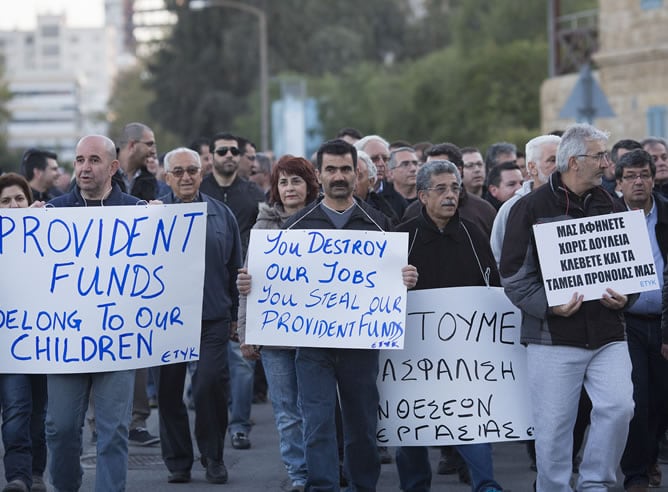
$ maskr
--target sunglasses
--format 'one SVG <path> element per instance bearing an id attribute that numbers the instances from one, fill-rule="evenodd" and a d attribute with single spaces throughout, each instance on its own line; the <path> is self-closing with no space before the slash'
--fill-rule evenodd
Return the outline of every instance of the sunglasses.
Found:
<path id="1" fill-rule="evenodd" d="M 240 154 L 240 150 L 236 147 L 227 147 L 226 146 L 222 147 L 216 148 L 214 152 L 218 155 L 221 156 L 225 156 L 228 152 L 229 151 L 233 156 L 237 156 Z"/>
<path id="2" fill-rule="evenodd" d="M 200 172 L 200 168 L 192 166 L 186 169 L 180 168 L 176 168 L 168 172 L 175 176 L 173 177 L 179 178 L 183 177 L 183 176 L 186 172 L 191 176 L 195 176 Z"/>

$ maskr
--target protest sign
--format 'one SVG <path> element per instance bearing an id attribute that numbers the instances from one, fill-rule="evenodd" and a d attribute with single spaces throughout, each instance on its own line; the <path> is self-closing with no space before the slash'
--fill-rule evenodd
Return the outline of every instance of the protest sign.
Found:
<path id="1" fill-rule="evenodd" d="M 381 351 L 378 382 L 380 396 L 377 437 L 380 446 L 446 445 L 533 439 L 533 431 L 529 395 L 525 348 L 520 343 L 521 313 L 506 297 L 500 287 L 462 287 L 422 290 L 408 293 L 406 332 L 403 351 Z"/>
<path id="2" fill-rule="evenodd" d="M 249 247 L 248 270 L 252 277 L 252 289 L 247 301 L 246 343 L 258 345 L 402 349 L 405 321 L 406 288 L 402 280 L 401 268 L 406 265 L 408 234 L 347 230 L 252 230 Z"/>
<path id="3" fill-rule="evenodd" d="M 66 373 L 116 371 L 198 359 L 201 326 L 206 220 L 206 203 L 173 205 L 20 209 L 0 209 L 0 369 L 0 373 Z"/>
<path id="4" fill-rule="evenodd" d="M 545 223 L 534 225 L 534 234 L 549 307 L 568 303 L 575 292 L 584 296 L 584 301 L 601 298 L 607 287 L 621 294 L 636 293 L 658 289 L 659 285 L 644 215 L 641 210 Z"/>

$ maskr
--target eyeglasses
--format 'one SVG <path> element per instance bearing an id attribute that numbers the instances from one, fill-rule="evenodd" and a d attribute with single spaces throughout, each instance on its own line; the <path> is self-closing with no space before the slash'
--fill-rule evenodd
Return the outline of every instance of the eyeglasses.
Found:
<path id="1" fill-rule="evenodd" d="M 438 195 L 443 195 L 450 191 L 455 194 L 459 194 L 461 190 L 461 186 L 457 184 L 454 184 L 450 186 L 439 186 L 425 189 L 428 191 L 433 191 Z"/>
<path id="2" fill-rule="evenodd" d="M 464 162 L 463 165 L 464 168 L 469 169 L 476 167 L 477 168 L 482 168 L 484 165 L 485 164 L 481 161 L 477 161 L 475 162 Z"/>
<path id="3" fill-rule="evenodd" d="M 239 148 L 235 147 L 229 147 L 224 146 L 222 147 L 216 148 L 214 152 L 221 157 L 226 155 L 229 151 L 233 156 L 237 156 L 241 153 L 240 152 Z"/>
<path id="4" fill-rule="evenodd" d="M 370 157 L 372 161 L 372 162 L 376 163 L 380 161 L 381 160 L 385 162 L 385 163 L 388 162 L 390 158 L 389 155 L 384 155 L 380 154 L 378 155 L 374 155 Z"/>
<path id="5" fill-rule="evenodd" d="M 651 174 L 647 173 L 642 173 L 640 174 L 630 174 L 622 176 L 622 180 L 632 183 L 636 181 L 639 177 L 642 181 L 648 181 L 652 179 L 653 177 Z"/>
<path id="6" fill-rule="evenodd" d="M 605 152 L 601 152 L 596 154 L 591 155 L 589 154 L 583 154 L 575 156 L 577 157 L 588 157 L 594 159 L 600 164 L 601 160 L 605 159 L 606 161 L 610 162 L 611 158 L 610 157 L 610 153 L 606 151 Z"/>
<path id="7" fill-rule="evenodd" d="M 200 172 L 200 168 L 193 166 L 191 166 L 186 169 L 180 168 L 176 168 L 167 172 L 171 173 L 171 174 L 178 179 L 182 178 L 186 171 L 189 176 L 195 176 Z"/>

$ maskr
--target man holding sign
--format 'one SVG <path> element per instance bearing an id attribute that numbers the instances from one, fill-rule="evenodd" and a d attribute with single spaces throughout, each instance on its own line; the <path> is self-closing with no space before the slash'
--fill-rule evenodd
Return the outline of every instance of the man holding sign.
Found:
<path id="1" fill-rule="evenodd" d="M 90 394 L 95 405 L 97 437 L 96 491 L 120 491 L 125 489 L 127 472 L 128 448 L 128 436 L 132 404 L 135 374 L 132 370 L 71 374 L 49 374 L 47 379 L 49 399 L 46 422 L 46 437 L 50 455 L 49 470 L 52 483 L 57 490 L 78 490 L 81 485 L 83 472 L 80 463 L 82 428 Z M 140 200 L 121 192 L 119 186 L 112 182 L 112 177 L 119 167 L 114 143 L 109 138 L 99 135 L 90 135 L 82 138 L 77 145 L 74 166 L 76 185 L 71 192 L 54 199 L 49 203 L 55 207 L 134 205 Z"/>
<path id="2" fill-rule="evenodd" d="M 418 171 L 416 183 L 418 198 L 423 207 L 419 216 L 398 226 L 397 232 L 409 232 L 409 263 L 416 266 L 421 275 L 415 289 L 430 289 L 467 286 L 499 286 L 499 276 L 488 240 L 482 231 L 473 223 L 460 219 L 457 209 L 462 183 L 461 177 L 455 165 L 449 161 L 437 160 L 428 162 Z M 431 483 L 431 471 L 427 446 L 398 447 L 397 464 L 402 490 L 407 492 L 429 490 Z M 502 489 L 494 480 L 491 444 L 486 442 L 455 447 L 466 462 L 471 475 L 473 491 L 493 491 Z"/>
<path id="3" fill-rule="evenodd" d="M 225 483 L 228 479 L 228 473 L 223 461 L 223 446 L 228 423 L 229 374 L 228 357 L 228 344 L 230 333 L 236 332 L 238 303 L 238 292 L 236 286 L 237 271 L 241 266 L 241 242 L 237 223 L 230 209 L 222 203 L 199 191 L 202 179 L 199 153 L 187 148 L 177 148 L 167 153 L 164 160 L 168 184 L 173 192 L 160 198 L 166 204 L 188 203 L 202 201 L 207 202 L 207 218 L 204 285 L 199 361 L 193 377 L 192 388 L 196 414 L 195 434 L 203 465 L 206 469 L 205 479 L 211 483 Z M 183 394 L 187 362 L 159 366 L 157 379 L 162 455 L 169 472 L 168 483 L 186 483 L 190 481 L 193 455 L 188 414 L 183 401 Z"/>
<path id="4" fill-rule="evenodd" d="M 377 350 L 299 347 L 295 361 L 304 421 L 305 454 L 308 472 L 306 490 L 339 490 L 339 473 L 335 418 L 336 395 L 338 390 L 342 410 L 345 454 L 344 467 L 350 484 L 354 490 L 375 490 L 380 472 L 380 464 L 376 442 L 376 431 L 379 396 L 376 383 L 379 367 L 379 355 Z M 353 197 L 356 181 L 357 155 L 356 148 L 341 139 L 323 143 L 316 154 L 319 178 L 325 197 L 294 215 L 286 224 L 284 228 L 307 229 L 330 229 L 388 231 L 390 227 L 389 219 L 371 207 Z M 417 282 L 417 270 L 409 265 L 402 269 L 403 283 L 410 288 Z"/>
<path id="5" fill-rule="evenodd" d="M 606 149 L 608 135 L 588 124 L 578 124 L 569 128 L 563 135 L 557 151 L 557 171 L 551 175 L 546 185 L 520 199 L 510 212 L 500 262 L 501 281 L 510 300 L 523 311 L 521 342 L 527 344 L 527 359 L 536 432 L 537 478 L 536 487 L 538 491 L 561 492 L 571 491 L 572 455 L 573 431 L 581 389 L 583 384 L 592 401 L 591 425 L 577 483 L 577 490 L 603 489 L 612 487 L 616 481 L 616 470 L 625 446 L 629 422 L 633 414 L 631 364 L 625 340 L 623 309 L 627 304 L 628 297 L 603 286 L 601 299 L 584 302 L 583 296 L 575 292 L 568 303 L 549 307 L 532 230 L 534 224 L 609 214 L 623 209 L 601 186 L 604 170 L 609 164 L 609 155 Z"/>

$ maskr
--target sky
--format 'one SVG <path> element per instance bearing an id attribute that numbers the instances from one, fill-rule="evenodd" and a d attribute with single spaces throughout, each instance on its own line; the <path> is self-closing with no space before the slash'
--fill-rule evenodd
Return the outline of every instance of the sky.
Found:
<path id="1" fill-rule="evenodd" d="M 73 27 L 102 27 L 104 14 L 104 0 L 0 0 L 0 30 L 9 30 L 16 29 L 23 30 L 35 28 L 37 14 L 59 14 L 64 12 L 66 16 L 66 25 Z"/>

